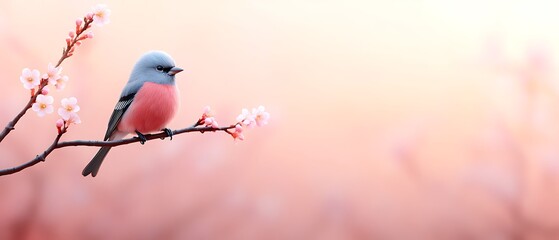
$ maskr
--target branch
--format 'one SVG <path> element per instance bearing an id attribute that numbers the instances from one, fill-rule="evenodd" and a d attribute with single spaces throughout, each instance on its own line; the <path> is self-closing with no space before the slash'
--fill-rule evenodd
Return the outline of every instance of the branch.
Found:
<path id="1" fill-rule="evenodd" d="M 46 160 L 47 156 L 56 149 L 73 146 L 80 146 L 101 147 L 106 146 L 115 147 L 133 143 L 140 142 L 140 138 L 136 137 L 112 141 L 96 141 L 80 140 L 60 142 L 59 141 L 61 137 L 66 131 L 63 131 L 57 135 L 53 142 L 43 153 L 38 155 L 33 159 L 21 165 L 11 168 L 0 170 L 0 176 L 2 176 L 16 173 Z M 231 135 L 231 132 L 227 130 L 235 128 L 236 124 L 224 127 L 215 128 L 210 126 L 199 127 L 200 121 L 193 125 L 193 126 L 172 131 L 172 135 L 176 135 L 191 132 L 210 132 L 223 131 Z M 145 135 L 146 140 L 149 141 L 155 139 L 164 139 L 168 137 L 167 133 L 163 131 L 163 132 Z"/>
<path id="2" fill-rule="evenodd" d="M 0 134 L 0 142 L 13 130 L 15 129 L 15 126 L 17 123 L 26 112 L 32 105 L 35 101 L 37 97 L 38 94 L 34 94 L 36 95 L 32 95 L 26 106 L 15 116 L 13 120 L 8 123 Z"/>
<path id="3" fill-rule="evenodd" d="M 33 90 L 30 98 L 28 102 L 24 107 L 4 128 L 0 134 L 0 142 L 13 130 L 15 129 L 15 126 L 21 118 L 32 106 L 35 102 L 37 97 L 42 91 L 45 86 L 48 85 L 48 79 L 42 78 L 37 90 L 35 91 Z M 84 26 L 79 28 L 75 36 L 67 41 L 67 46 L 63 50 L 62 55 L 58 61 L 55 67 L 59 67 L 63 61 L 73 55 L 73 52 L 77 43 L 82 40 L 86 39 L 88 37 L 81 36 L 86 30 L 90 28 L 91 24 L 93 21 L 92 19 L 84 18 Z"/>

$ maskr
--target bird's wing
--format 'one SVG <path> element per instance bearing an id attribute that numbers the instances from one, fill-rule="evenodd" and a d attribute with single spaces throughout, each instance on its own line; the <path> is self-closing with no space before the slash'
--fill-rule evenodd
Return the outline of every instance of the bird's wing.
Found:
<path id="1" fill-rule="evenodd" d="M 109 121 L 107 131 L 104 140 L 108 140 L 112 134 L 116 129 L 118 125 L 121 120 L 123 115 L 131 104 L 134 98 L 135 94 L 136 93 L 132 93 L 125 96 L 121 97 L 116 105 L 112 114 Z"/>

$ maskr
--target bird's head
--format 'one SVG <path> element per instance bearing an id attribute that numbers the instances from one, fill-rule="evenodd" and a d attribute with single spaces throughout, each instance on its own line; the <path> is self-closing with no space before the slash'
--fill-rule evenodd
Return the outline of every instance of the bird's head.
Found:
<path id="1" fill-rule="evenodd" d="M 153 82 L 161 84 L 174 84 L 175 74 L 176 74 L 184 70 L 180 68 L 175 66 L 175 63 L 171 56 L 166 53 L 162 51 L 152 51 L 143 55 L 138 61 L 135 65 L 131 75 L 131 80 L 136 81 L 144 81 Z"/>

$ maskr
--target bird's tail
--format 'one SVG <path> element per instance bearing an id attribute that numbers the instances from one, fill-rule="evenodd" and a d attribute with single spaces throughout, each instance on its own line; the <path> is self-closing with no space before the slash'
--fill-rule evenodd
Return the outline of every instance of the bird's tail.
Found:
<path id="1" fill-rule="evenodd" d="M 83 170 L 82 173 L 83 176 L 86 176 L 90 174 L 94 177 L 96 176 L 103 161 L 106 156 L 111 148 L 112 147 L 101 147 L 101 148 L 93 158 Z"/>
<path id="2" fill-rule="evenodd" d="M 90 174 L 94 177 L 96 176 L 103 161 L 106 156 L 110 150 L 111 149 L 110 145 L 105 147 L 101 147 L 99 151 L 97 153 L 84 169 L 83 170 L 81 175 L 86 176 Z M 127 134 L 128 133 L 118 131 L 114 131 L 109 138 L 104 140 L 118 140 L 124 138 Z"/>

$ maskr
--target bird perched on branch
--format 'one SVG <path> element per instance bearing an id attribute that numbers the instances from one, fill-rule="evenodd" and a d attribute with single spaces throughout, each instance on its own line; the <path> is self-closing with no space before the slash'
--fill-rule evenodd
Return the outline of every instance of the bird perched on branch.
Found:
<path id="1" fill-rule="evenodd" d="M 157 131 L 165 131 L 172 139 L 172 131 L 165 127 L 174 116 L 178 109 L 179 103 L 179 93 L 175 83 L 175 75 L 184 70 L 175 66 L 175 62 L 167 53 L 160 51 L 152 51 L 143 55 L 135 65 L 128 81 L 123 90 L 110 118 L 104 140 L 118 140 L 123 138 L 129 134 L 137 134 L 142 144 L 146 141 L 144 134 Z M 90 174 L 95 178 L 103 161 L 111 147 L 101 147 L 101 148 L 85 168 L 82 173 L 84 177 Z"/>

